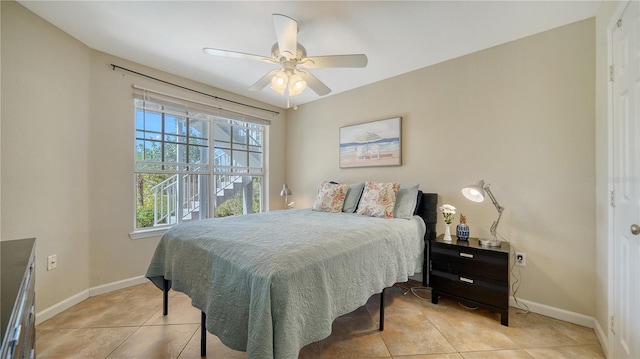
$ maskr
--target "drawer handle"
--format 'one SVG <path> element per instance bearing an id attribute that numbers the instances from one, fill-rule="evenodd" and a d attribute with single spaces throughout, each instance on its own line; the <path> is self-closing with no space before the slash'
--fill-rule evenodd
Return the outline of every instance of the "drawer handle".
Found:
<path id="1" fill-rule="evenodd" d="M 10 340 L 16 342 L 19 340 L 22 327 L 21 323 L 14 328 L 13 338 Z"/>
<path id="2" fill-rule="evenodd" d="M 473 259 L 474 257 L 474 255 L 472 254 L 460 252 L 459 254 L 461 258 L 462 257 Z"/>
<path id="3" fill-rule="evenodd" d="M 461 282 L 470 283 L 468 284 L 472 284 L 475 282 L 471 279 L 470 279 L 463 277 L 459 277 L 459 279 Z"/>

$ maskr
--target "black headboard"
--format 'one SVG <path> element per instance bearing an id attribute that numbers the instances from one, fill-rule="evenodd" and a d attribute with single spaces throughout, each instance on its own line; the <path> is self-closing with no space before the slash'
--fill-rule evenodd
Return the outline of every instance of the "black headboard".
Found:
<path id="1" fill-rule="evenodd" d="M 437 211 L 437 194 L 433 193 L 423 193 L 417 210 L 417 214 L 425 221 L 426 227 L 425 241 L 435 239 L 436 235 Z"/>
<path id="2" fill-rule="evenodd" d="M 417 213 L 424 221 L 426 225 L 426 231 L 424 239 L 425 241 L 424 260 L 423 267 L 423 278 L 422 285 L 426 287 L 429 285 L 429 255 L 430 241 L 436 239 L 436 225 L 438 216 L 437 213 L 437 194 L 433 193 L 423 193 L 418 208 Z"/>

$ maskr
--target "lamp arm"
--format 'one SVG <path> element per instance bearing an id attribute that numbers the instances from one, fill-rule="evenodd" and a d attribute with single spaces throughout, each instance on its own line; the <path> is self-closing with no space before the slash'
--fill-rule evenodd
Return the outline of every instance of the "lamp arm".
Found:
<path id="1" fill-rule="evenodd" d="M 492 236 L 497 238 L 497 227 L 501 218 L 502 212 L 500 210 L 498 218 L 493 223 L 490 229 L 490 232 Z"/>
<path id="2" fill-rule="evenodd" d="M 496 208 L 499 214 L 498 218 L 493 223 L 490 229 L 490 232 L 492 236 L 497 237 L 497 229 L 499 222 L 501 218 L 504 207 L 500 206 L 496 200 L 489 187 L 489 185 L 486 185 L 484 189 L 487 194 Z"/>

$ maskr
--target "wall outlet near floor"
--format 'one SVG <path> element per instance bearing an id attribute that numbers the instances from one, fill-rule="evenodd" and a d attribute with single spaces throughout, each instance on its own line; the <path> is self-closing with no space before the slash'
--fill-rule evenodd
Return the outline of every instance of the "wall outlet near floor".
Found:
<path id="1" fill-rule="evenodd" d="M 47 271 L 53 270 L 57 268 L 57 255 L 51 255 L 47 257 Z"/>
<path id="2" fill-rule="evenodd" d="M 519 266 L 526 266 L 526 254 L 522 252 L 515 252 L 515 264 Z"/>

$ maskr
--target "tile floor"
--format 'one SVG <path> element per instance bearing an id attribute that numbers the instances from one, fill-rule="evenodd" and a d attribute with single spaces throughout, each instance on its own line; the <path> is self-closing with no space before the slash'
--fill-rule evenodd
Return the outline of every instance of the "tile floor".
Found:
<path id="1" fill-rule="evenodd" d="M 379 295 L 374 295 L 365 306 L 335 320 L 332 336 L 304 347 L 300 353 L 300 358 L 400 358 L 405 359 L 554 358 L 604 358 L 604 354 L 593 330 L 565 322 L 511 308 L 509 327 L 500 326 L 499 315 L 482 309 L 470 310 L 451 300 L 442 298 L 437 306 L 395 287 L 386 291 L 385 331 L 377 331 Z M 170 292 L 169 316 L 163 318 L 161 291 L 149 283 L 90 298 L 38 325 L 36 329 L 36 351 L 38 359 L 55 358 L 150 358 L 154 359 L 173 358 L 199 358 L 199 332 L 200 312 L 190 306 L 190 299 L 182 293 Z M 247 357 L 245 353 L 233 351 L 221 344 L 215 336 L 207 334 L 208 358 L 230 359 Z M 420 295 L 428 298 L 431 294 L 425 290 L 416 290 Z"/>

